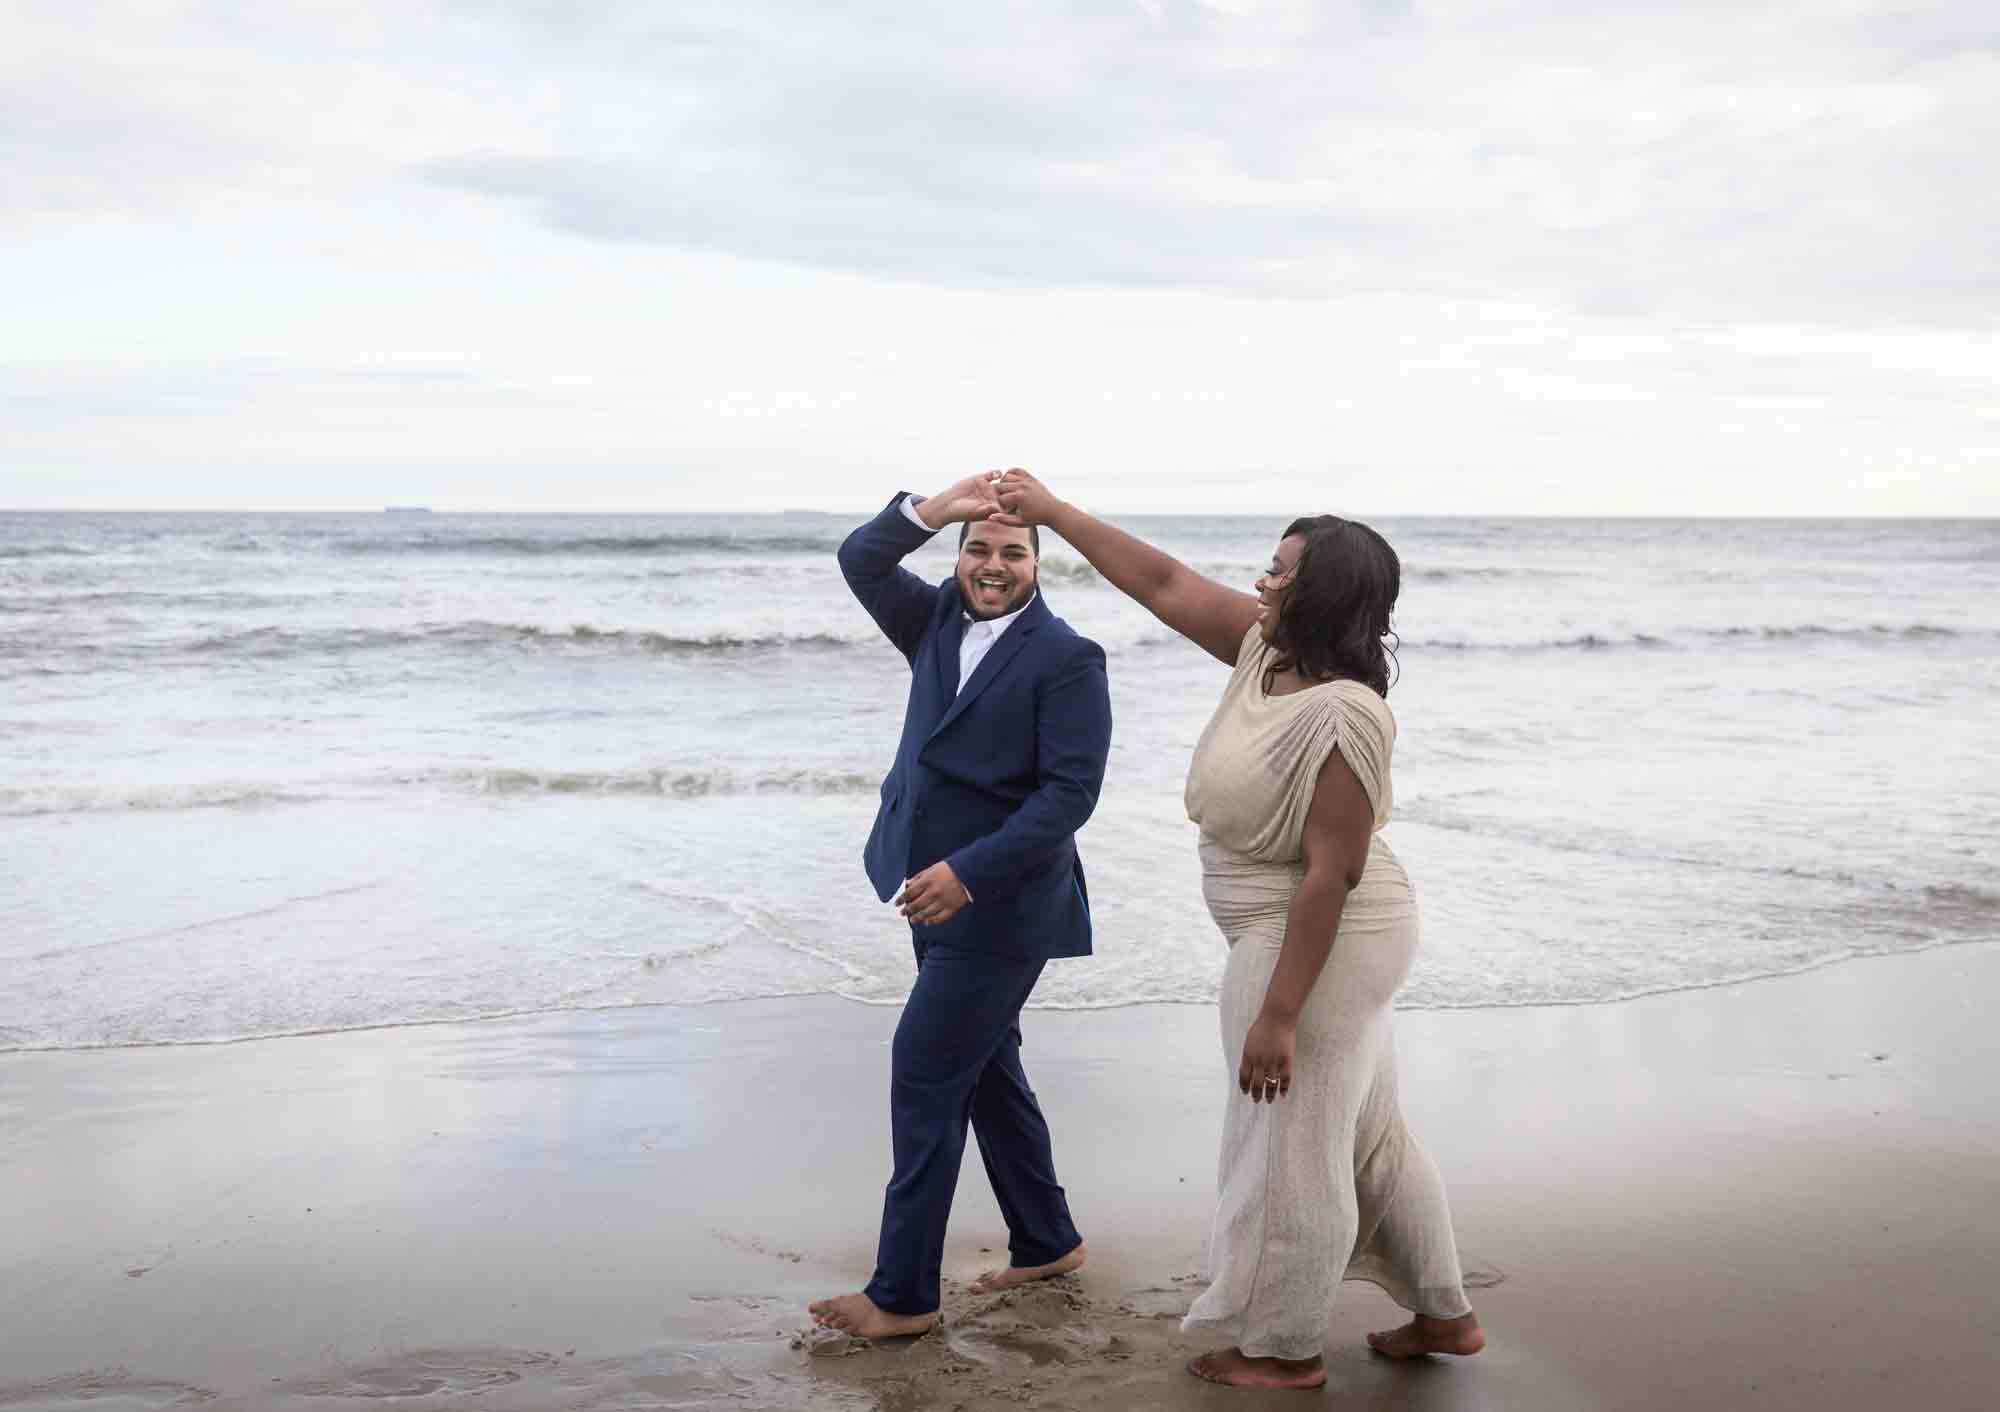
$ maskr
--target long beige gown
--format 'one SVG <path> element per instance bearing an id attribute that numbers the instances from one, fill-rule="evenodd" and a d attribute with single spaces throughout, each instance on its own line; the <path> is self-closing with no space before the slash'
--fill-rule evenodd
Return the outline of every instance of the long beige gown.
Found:
<path id="1" fill-rule="evenodd" d="M 1359 682 L 1338 681 L 1273 698 L 1263 694 L 1264 672 L 1272 651 L 1254 625 L 1242 644 L 1232 679 L 1195 752 L 1185 792 L 1189 817 L 1200 826 L 1205 900 L 1230 947 L 1220 1004 L 1224 1062 L 1230 1088 L 1219 1162 L 1219 1199 L 1211 1241 L 1211 1285 L 1194 1303 L 1182 1327 L 1221 1333 L 1248 1355 L 1301 1359 L 1321 1354 L 1335 1291 L 1342 1277 L 1370 1279 L 1410 1311 L 1448 1319 L 1469 1312 L 1443 1184 L 1433 1161 L 1408 1132 L 1399 1110 L 1392 1033 L 1392 1001 L 1412 962 L 1418 939 L 1418 912 L 1408 875 L 1379 833 L 1391 811 L 1390 758 L 1396 727 L 1385 701 Z M 1279 956 L 1291 897 L 1304 874 L 1300 844 L 1318 773 L 1335 749 L 1357 776 L 1374 808 L 1376 833 L 1360 883 L 1347 897 L 1332 950 L 1299 1020 L 1291 1092 L 1274 1104 L 1254 1104 L 1235 1087 L 1239 1059 Z"/>

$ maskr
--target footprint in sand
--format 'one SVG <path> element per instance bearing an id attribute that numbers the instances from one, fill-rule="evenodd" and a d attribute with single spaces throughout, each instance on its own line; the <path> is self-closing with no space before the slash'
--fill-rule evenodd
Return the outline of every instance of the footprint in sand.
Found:
<path id="1" fill-rule="evenodd" d="M 782 1334 L 796 1312 L 798 1304 L 797 1298 L 749 1294 L 689 1294 L 686 1301 L 692 1306 L 693 1328 L 699 1330 L 702 1337 L 729 1340 Z"/>
<path id="2" fill-rule="evenodd" d="M 742 1235 L 717 1229 L 710 1232 L 714 1239 L 735 1249 L 792 1263 L 801 1263 L 805 1257 L 802 1253 L 773 1247 L 758 1237 Z"/>
<path id="3" fill-rule="evenodd" d="M 1191 1293 L 1184 1287 L 1148 1287 L 1128 1292 L 1122 1296 L 1117 1306 L 1117 1311 L 1132 1317 L 1155 1320 L 1178 1319 L 1186 1313 L 1191 1302 Z"/>
<path id="4" fill-rule="evenodd" d="M 859 1338 L 842 1331 L 825 1327 L 815 1327 L 801 1332 L 791 1341 L 791 1348 L 817 1358 L 842 1358 L 861 1353 L 875 1346 L 868 1340 Z"/>
<path id="5" fill-rule="evenodd" d="M 1497 1286 L 1505 1282 L 1508 1277 L 1505 1272 L 1498 1267 L 1489 1263 L 1476 1266 L 1469 1266 L 1463 1271 L 1462 1282 L 1467 1289 L 1485 1289 Z"/>
<path id="6" fill-rule="evenodd" d="M 673 1408 L 712 1406 L 723 1400 L 742 1399 L 755 1384 L 728 1372 L 693 1372 L 688 1373 L 639 1375 L 631 1378 L 631 1387 L 651 1398 L 673 1399 L 663 1405 Z"/>
<path id="7" fill-rule="evenodd" d="M 1075 1324 L 1078 1315 L 1086 1313 L 1093 1307 L 1075 1276 L 1062 1276 L 1028 1285 L 1018 1286 L 991 1296 L 973 1296 L 982 1301 L 974 1307 L 980 1311 L 1012 1310 L 1017 1317 L 1050 1326 Z"/>
<path id="8" fill-rule="evenodd" d="M 473 1394 L 520 1381 L 523 1370 L 551 1369 L 561 1361 L 548 1353 L 489 1350 L 428 1350 L 407 1354 L 390 1364 L 339 1372 L 335 1376 L 295 1386 L 291 1391 L 301 1397 L 399 1398 L 432 1396 L 441 1393 L 460 1395 Z"/>
<path id="9" fill-rule="evenodd" d="M 1120 1355 L 1125 1349 L 1124 1341 L 1100 1328 L 1084 1324 L 1070 1329 L 1048 1329 L 1032 1326 L 961 1325 L 946 1332 L 946 1347 L 951 1355 L 991 1368 L 1026 1365 L 1036 1367 L 1093 1363 Z"/>
<path id="10" fill-rule="evenodd" d="M 0 1408 L 10 1412 L 120 1412 L 152 1412 L 160 1408 L 197 1406 L 217 1400 L 218 1394 L 198 1387 L 167 1381 L 128 1377 L 121 1374 L 82 1374 L 26 1386 L 0 1387 Z"/>
<path id="11" fill-rule="evenodd" d="M 1060 1279 L 1014 1289 L 978 1306 L 944 1328 L 945 1343 L 950 1353 L 990 1366 L 1026 1363 L 1034 1367 L 1100 1360 L 1121 1347 L 1121 1341 L 1097 1324 L 1092 1303 L 1073 1280 Z"/>

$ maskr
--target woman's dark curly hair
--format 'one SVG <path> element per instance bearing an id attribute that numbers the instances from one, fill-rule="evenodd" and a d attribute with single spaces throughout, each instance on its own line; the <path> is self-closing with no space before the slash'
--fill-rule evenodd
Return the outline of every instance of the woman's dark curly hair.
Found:
<path id="1" fill-rule="evenodd" d="M 1364 524 L 1330 515 L 1297 518 L 1281 537 L 1304 536 L 1305 542 L 1281 602 L 1272 637 L 1276 654 L 1266 674 L 1294 669 L 1307 680 L 1339 678 L 1358 680 L 1386 699 L 1391 683 L 1391 617 L 1400 589 L 1400 560 L 1383 536 Z"/>

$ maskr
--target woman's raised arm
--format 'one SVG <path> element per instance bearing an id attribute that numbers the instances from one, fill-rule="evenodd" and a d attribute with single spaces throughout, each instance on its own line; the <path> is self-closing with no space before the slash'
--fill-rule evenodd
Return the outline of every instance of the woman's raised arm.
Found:
<path id="1" fill-rule="evenodd" d="M 1083 555 L 1097 572 L 1167 625 L 1224 663 L 1234 666 L 1245 635 L 1261 614 L 1259 599 L 1203 576 L 1166 553 L 1054 496 L 1039 480 L 1024 470 L 1014 469 L 1005 473 L 997 486 L 1004 513 L 993 518 L 1000 524 L 1047 526 Z"/>

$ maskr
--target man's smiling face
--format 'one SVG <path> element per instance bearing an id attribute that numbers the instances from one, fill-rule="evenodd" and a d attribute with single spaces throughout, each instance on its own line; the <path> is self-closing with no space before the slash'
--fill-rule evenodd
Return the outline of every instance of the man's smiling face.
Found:
<path id="1" fill-rule="evenodd" d="M 1029 528 L 996 525 L 988 521 L 974 521 L 968 527 L 961 546 L 955 575 L 967 613 L 976 620 L 987 620 L 1008 615 L 1025 605 L 1036 589 L 1038 561 Z"/>

